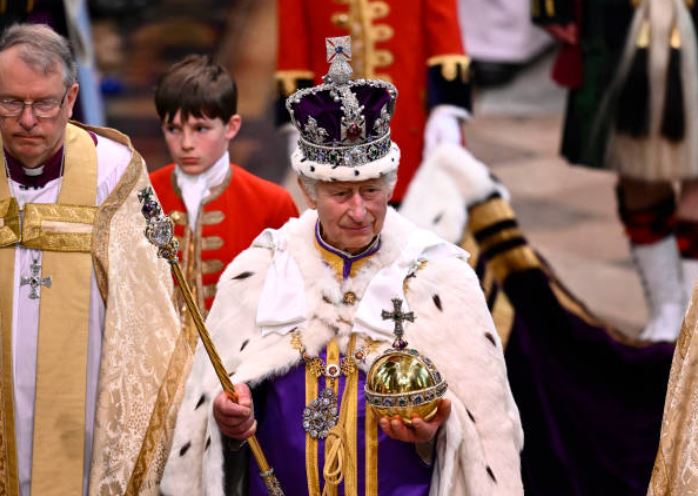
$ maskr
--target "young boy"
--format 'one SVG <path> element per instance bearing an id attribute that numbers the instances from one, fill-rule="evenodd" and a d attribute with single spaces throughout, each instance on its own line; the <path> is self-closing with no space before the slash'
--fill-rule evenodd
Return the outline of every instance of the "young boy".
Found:
<path id="1" fill-rule="evenodd" d="M 229 160 L 228 147 L 241 128 L 241 117 L 237 113 L 237 92 L 235 83 L 223 68 L 212 61 L 208 56 L 190 55 L 173 65 L 160 80 L 155 93 L 155 102 L 168 148 L 174 162 L 150 174 L 150 178 L 165 211 L 175 221 L 175 233 L 180 241 L 180 263 L 203 313 L 210 309 L 218 280 L 223 270 L 236 255 L 248 246 L 264 228 L 279 228 L 290 218 L 298 215 L 297 209 L 289 194 L 281 187 L 253 175 Z"/>

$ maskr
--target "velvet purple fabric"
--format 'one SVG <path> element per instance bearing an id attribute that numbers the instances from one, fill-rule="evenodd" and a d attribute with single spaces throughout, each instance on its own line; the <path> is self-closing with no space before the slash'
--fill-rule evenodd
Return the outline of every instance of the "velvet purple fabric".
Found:
<path id="1" fill-rule="evenodd" d="M 672 344 L 662 343 L 639 347 L 624 344 L 615 339 L 600 325 L 594 325 L 562 306 L 550 288 L 550 275 L 538 269 L 510 274 L 503 287 L 515 310 L 515 320 L 505 353 L 511 387 L 520 412 L 525 435 L 522 465 L 525 492 L 531 496 L 638 496 L 646 494 L 657 449 L 667 382 L 674 348 Z"/>
<path id="2" fill-rule="evenodd" d="M 61 164 L 63 156 L 63 147 L 59 147 L 61 148 L 43 164 L 44 169 L 42 174 L 35 176 L 27 175 L 24 170 L 21 162 L 13 157 L 4 149 L 5 157 L 11 178 L 25 187 L 34 189 L 43 188 L 49 182 L 60 177 L 62 172 L 61 168 Z"/>
<path id="3" fill-rule="evenodd" d="M 317 125 L 327 131 L 328 135 L 325 141 L 327 144 L 334 143 L 342 143 L 341 128 L 341 120 L 343 116 L 341 101 L 335 101 L 328 90 L 316 92 L 304 96 L 299 103 L 292 105 L 295 119 L 300 125 L 300 130 L 304 130 L 311 116 L 317 121 Z M 378 137 L 372 133 L 374 123 L 380 116 L 382 107 L 387 106 L 388 113 L 392 113 L 392 104 L 390 95 L 386 88 L 364 85 L 360 86 L 352 86 L 351 91 L 356 95 L 359 105 L 364 107 L 362 113 L 365 119 L 366 138 L 353 143 L 367 142 Z"/>
<path id="4" fill-rule="evenodd" d="M 265 382 L 254 390 L 255 411 L 258 423 L 257 437 L 287 496 L 308 495 L 305 465 L 305 433 L 302 426 L 302 416 L 305 405 L 305 366 L 301 362 L 283 376 Z M 390 439 L 379 428 L 378 469 L 378 493 L 382 496 L 428 496 L 432 467 L 424 463 L 416 453 L 415 446 Z M 363 496 L 365 485 L 365 404 L 364 396 L 365 374 L 360 372 L 358 390 L 357 435 L 358 494 Z M 262 496 L 267 494 L 254 461 L 249 462 L 249 496 Z M 321 471 L 324 465 L 324 440 L 319 440 L 318 445 L 318 460 L 321 487 L 325 487 Z M 339 386 L 339 403 L 340 407 L 346 379 L 341 375 Z M 319 377 L 318 391 L 323 391 L 325 384 L 325 377 Z M 338 493 L 344 496 L 344 487 L 341 483 Z"/>

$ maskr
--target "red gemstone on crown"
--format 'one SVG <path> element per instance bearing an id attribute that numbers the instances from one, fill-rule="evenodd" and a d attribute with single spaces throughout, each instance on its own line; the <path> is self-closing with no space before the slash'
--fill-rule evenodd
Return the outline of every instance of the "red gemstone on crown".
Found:
<path id="1" fill-rule="evenodd" d="M 357 139 L 361 136 L 361 129 L 359 125 L 355 123 L 351 123 L 347 129 L 346 134 L 347 138 L 353 141 Z"/>

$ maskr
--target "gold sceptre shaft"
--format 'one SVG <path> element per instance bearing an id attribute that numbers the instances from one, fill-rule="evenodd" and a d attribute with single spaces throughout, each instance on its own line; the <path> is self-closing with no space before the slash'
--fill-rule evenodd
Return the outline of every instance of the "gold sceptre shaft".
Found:
<path id="1" fill-rule="evenodd" d="M 153 193 L 152 188 L 148 187 L 140 191 L 139 198 L 142 205 L 141 210 L 147 222 L 145 233 L 146 238 L 158 248 L 158 255 L 167 260 L 170 266 L 205 349 L 223 389 L 232 400 L 237 402 L 238 398 L 234 391 L 234 386 L 223 364 L 207 329 L 200 311 L 179 265 L 177 256 L 178 242 L 174 236 L 174 222 L 164 214 Z M 270 496 L 284 496 L 283 491 L 256 437 L 252 435 L 246 440 L 257 463 L 262 478 Z"/>

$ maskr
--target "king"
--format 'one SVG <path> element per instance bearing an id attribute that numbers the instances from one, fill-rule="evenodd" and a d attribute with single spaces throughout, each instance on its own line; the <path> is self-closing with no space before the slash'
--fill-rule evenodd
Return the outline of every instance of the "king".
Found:
<path id="1" fill-rule="evenodd" d="M 301 137 L 291 159 L 309 209 L 277 230 L 266 230 L 224 270 L 207 323 L 227 370 L 232 371 L 239 403 L 233 403 L 221 390 L 202 350 L 198 350 L 187 384 L 161 489 L 166 495 L 223 494 L 232 485 L 253 496 L 265 494 L 264 487 L 244 464 L 245 439 L 255 432 L 287 494 L 332 495 L 522 495 L 519 455 L 523 443 L 518 411 L 510 392 L 501 346 L 477 279 L 461 249 L 410 223 L 388 206 L 400 160 L 400 149 L 391 139 L 390 128 L 397 95 L 394 85 L 380 80 L 351 80 L 349 40 L 331 38 L 326 46 L 331 67 L 322 85 L 299 90 L 285 104 Z M 367 405 L 365 389 L 369 367 L 393 344 L 395 322 L 409 318 L 415 322 L 401 332 L 450 382 L 432 417 L 383 417 Z"/>

